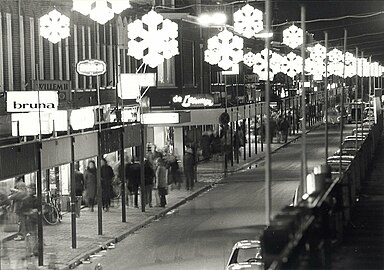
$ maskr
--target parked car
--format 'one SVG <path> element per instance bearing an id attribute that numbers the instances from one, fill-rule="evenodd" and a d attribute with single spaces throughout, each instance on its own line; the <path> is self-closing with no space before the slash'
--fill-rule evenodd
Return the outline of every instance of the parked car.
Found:
<path id="1" fill-rule="evenodd" d="M 248 269 L 253 270 L 257 269 L 258 270 L 264 269 L 264 264 L 262 254 L 261 245 L 260 241 L 256 240 L 243 240 L 236 243 L 233 247 L 227 265 L 226 270 Z"/>

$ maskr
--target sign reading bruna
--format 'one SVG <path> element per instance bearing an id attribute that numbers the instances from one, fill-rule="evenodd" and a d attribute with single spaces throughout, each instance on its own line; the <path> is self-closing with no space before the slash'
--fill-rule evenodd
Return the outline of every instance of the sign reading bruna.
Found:
<path id="1" fill-rule="evenodd" d="M 7 91 L 7 112 L 28 112 L 49 111 L 54 111 L 58 109 L 58 95 L 57 91 Z"/>

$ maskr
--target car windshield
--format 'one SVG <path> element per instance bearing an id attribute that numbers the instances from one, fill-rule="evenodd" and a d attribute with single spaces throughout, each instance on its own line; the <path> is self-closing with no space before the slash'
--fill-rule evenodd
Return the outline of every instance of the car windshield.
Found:
<path id="1" fill-rule="evenodd" d="M 241 248 L 237 249 L 237 254 L 233 254 L 235 258 L 233 258 L 232 263 L 249 262 L 253 262 L 262 260 L 261 249 L 260 247 L 253 247 L 251 248 Z"/>

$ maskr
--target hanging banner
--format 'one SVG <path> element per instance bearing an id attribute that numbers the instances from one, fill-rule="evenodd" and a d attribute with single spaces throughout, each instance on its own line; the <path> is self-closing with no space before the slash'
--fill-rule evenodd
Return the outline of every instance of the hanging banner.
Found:
<path id="1" fill-rule="evenodd" d="M 141 96 L 140 95 L 141 87 L 155 87 L 156 85 L 156 74 L 154 73 L 126 73 L 120 75 L 120 81 L 118 84 L 118 96 L 123 99 L 136 99 Z"/>
<path id="2" fill-rule="evenodd" d="M 55 91 L 7 91 L 7 112 L 29 112 L 56 111 L 58 108 L 58 93 Z"/>

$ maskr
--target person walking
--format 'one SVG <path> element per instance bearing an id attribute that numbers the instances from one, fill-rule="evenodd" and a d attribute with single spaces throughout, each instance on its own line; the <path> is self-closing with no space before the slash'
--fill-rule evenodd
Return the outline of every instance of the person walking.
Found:
<path id="1" fill-rule="evenodd" d="M 84 197 L 88 207 L 89 207 L 90 211 L 93 212 L 96 199 L 97 189 L 97 175 L 95 162 L 92 160 L 88 162 L 88 165 L 86 171 L 85 169 L 84 178 Z"/>
<path id="2" fill-rule="evenodd" d="M 18 216 L 18 220 L 19 224 L 18 234 L 16 238 L 13 239 L 16 241 L 23 241 L 25 238 L 27 232 L 26 223 L 27 223 L 25 215 L 23 213 L 23 201 L 28 195 L 27 187 L 26 186 L 23 177 L 18 177 L 16 180 L 14 188 L 11 189 L 11 193 L 8 197 L 9 200 L 13 201 L 13 205 L 15 214 Z"/>
<path id="3" fill-rule="evenodd" d="M 145 159 L 144 162 L 144 170 L 145 190 L 145 199 L 146 205 L 149 205 L 149 207 L 152 207 L 152 192 L 153 190 L 155 173 L 152 164 L 148 161 L 150 160 Z"/>
<path id="4" fill-rule="evenodd" d="M 76 196 L 81 196 L 83 195 L 84 187 L 84 176 L 80 171 L 76 170 L 75 171 L 75 192 Z"/>
<path id="5" fill-rule="evenodd" d="M 195 164 L 195 159 L 192 148 L 188 147 L 185 151 L 183 162 L 184 168 L 184 174 L 186 178 L 186 189 L 189 190 L 193 190 L 194 184 Z"/>
<path id="6" fill-rule="evenodd" d="M 114 176 L 114 173 L 112 167 L 108 165 L 106 158 L 102 158 L 101 161 L 101 177 L 102 197 L 102 201 L 103 209 L 108 212 L 111 204 L 112 192 L 113 194 L 112 180 Z"/>
<path id="7" fill-rule="evenodd" d="M 160 158 L 159 157 L 156 161 L 157 168 L 156 169 L 156 176 L 157 188 L 160 200 L 160 205 L 161 207 L 165 207 L 166 205 L 166 196 L 168 192 L 167 191 L 167 171 L 164 165 L 164 161 Z"/>
<path id="8" fill-rule="evenodd" d="M 281 126 L 280 126 L 282 137 L 282 139 L 283 143 L 287 143 L 289 130 L 290 130 L 290 125 L 288 119 L 285 117 L 284 117 L 281 122 Z"/>
<path id="9" fill-rule="evenodd" d="M 169 154 L 168 156 L 167 154 L 166 167 L 168 171 L 168 180 L 169 180 L 168 184 L 171 185 L 171 190 L 176 187 L 179 191 L 181 184 L 181 182 L 178 161 L 175 155 L 173 154 Z"/>
<path id="10" fill-rule="evenodd" d="M 130 205 L 133 207 L 138 208 L 138 191 L 140 183 L 140 164 L 136 162 L 134 158 L 132 158 L 131 163 L 126 164 L 125 169 L 125 175 L 127 183 L 127 187 L 129 195 L 128 205 Z"/>

